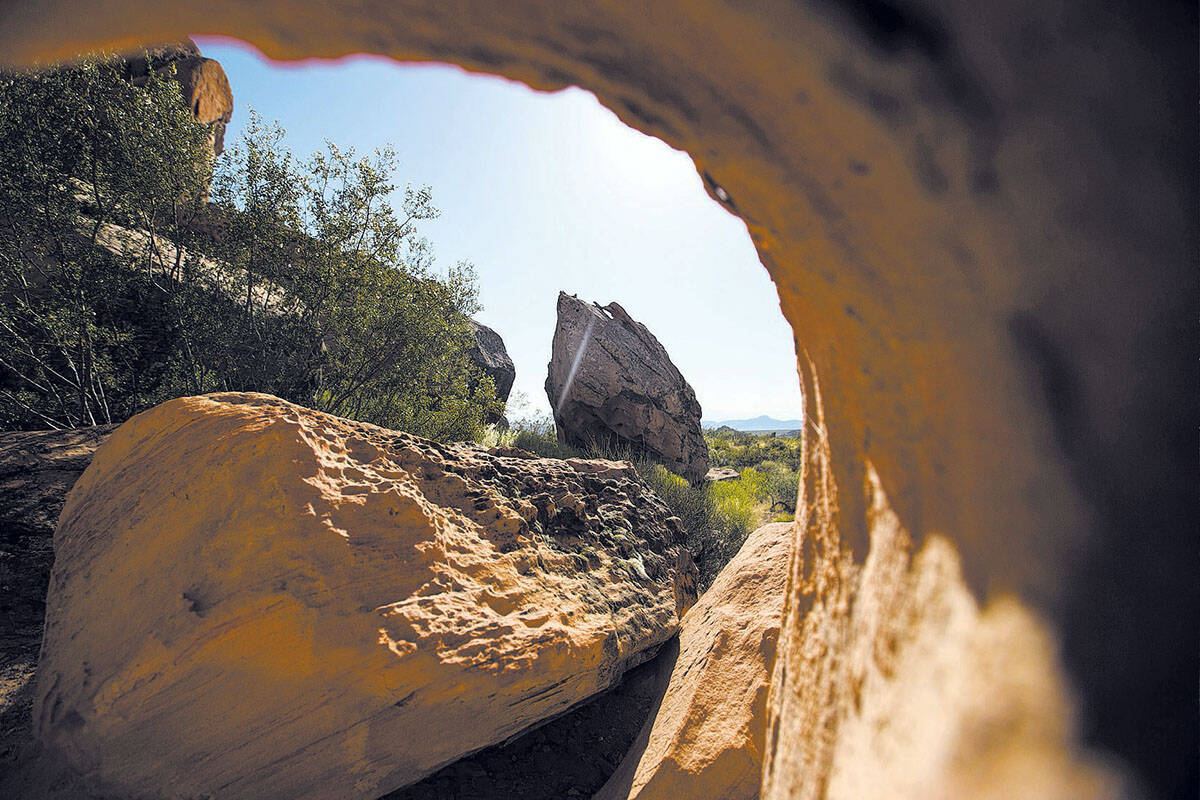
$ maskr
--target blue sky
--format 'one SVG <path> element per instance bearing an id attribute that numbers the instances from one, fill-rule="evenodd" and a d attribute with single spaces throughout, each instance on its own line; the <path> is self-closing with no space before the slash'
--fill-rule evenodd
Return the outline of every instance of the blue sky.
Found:
<path id="1" fill-rule="evenodd" d="M 442 218 L 424 224 L 420 232 L 432 242 L 442 268 L 464 259 L 477 266 L 483 310 L 477 317 L 500 333 L 518 370 L 514 391 L 525 394 L 533 411 L 549 410 L 543 387 L 555 321 L 555 303 L 559 289 L 605 304 L 615 299 L 657 336 L 697 394 L 707 420 L 767 415 L 798 418 L 801 406 L 791 333 L 780 312 L 776 293 L 742 223 L 708 198 L 689 156 L 625 126 L 590 94 L 576 88 L 548 95 L 500 78 L 474 75 L 442 65 L 402 65 L 370 57 L 275 65 L 240 43 L 197 37 L 204 54 L 223 63 L 234 91 L 235 112 L 225 140 L 230 146 L 239 136 L 250 107 L 285 128 L 290 149 L 305 158 L 327 139 L 365 153 L 390 142 L 401 158 L 397 184 L 429 184 Z"/>

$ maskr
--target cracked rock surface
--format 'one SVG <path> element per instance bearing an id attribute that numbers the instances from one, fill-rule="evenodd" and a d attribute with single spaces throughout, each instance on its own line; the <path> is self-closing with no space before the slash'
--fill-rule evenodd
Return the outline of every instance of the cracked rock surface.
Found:
<path id="1" fill-rule="evenodd" d="M 703 479 L 708 470 L 708 449 L 701 430 L 701 408 L 692 389 L 653 334 L 615 302 L 603 307 L 560 292 L 557 303 L 557 323 L 545 387 L 560 437 L 569 444 L 582 447 L 598 444 L 628 449 L 635 454 L 647 454 L 694 483 Z"/>

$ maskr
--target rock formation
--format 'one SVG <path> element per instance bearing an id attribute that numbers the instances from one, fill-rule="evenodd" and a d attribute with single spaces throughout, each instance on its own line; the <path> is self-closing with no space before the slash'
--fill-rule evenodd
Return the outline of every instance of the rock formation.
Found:
<path id="1" fill-rule="evenodd" d="M 464 445 L 449 446 L 304 409 L 266 395 L 214 395 L 173 400 L 133 418 L 112 435 L 72 490 L 60 520 L 34 711 L 35 735 L 97 787 L 138 795 L 244 798 L 373 797 L 416 780 L 460 756 L 514 735 L 603 690 L 677 631 L 680 617 L 695 599 L 695 575 L 676 520 L 624 462 L 515 458 Z"/>
<path id="2" fill-rule="evenodd" d="M 725 800 L 753 800 L 758 797 L 767 731 L 767 695 L 774 663 L 787 582 L 788 560 L 794 523 L 772 523 L 754 531 L 704 595 L 682 620 L 676 661 L 662 665 L 666 678 L 661 703 L 644 727 L 640 737 L 608 783 L 596 794 L 596 800 L 671 800 L 678 798 L 721 798 Z"/>
<path id="3" fill-rule="evenodd" d="M 164 71 L 180 84 L 184 100 L 197 122 L 212 126 L 211 142 L 214 156 L 223 153 L 224 132 L 233 112 L 233 96 L 227 76 L 219 62 L 202 56 L 198 46 L 190 39 L 185 38 L 179 42 L 145 48 L 141 54 L 132 54 L 125 59 L 125 71 L 135 84 L 146 79 L 150 73 Z"/>
<path id="4" fill-rule="evenodd" d="M 507 402 L 515 379 L 515 367 L 506 350 L 503 339 L 495 330 L 472 319 L 470 322 L 474 336 L 475 344 L 470 353 L 471 361 L 491 378 L 495 384 L 497 397 L 503 402 Z M 501 417 L 497 416 L 488 418 L 489 423 L 499 422 Z"/>
<path id="5" fill-rule="evenodd" d="M 1197 392 L 1195 255 L 1200 234 L 1196 178 L 1197 24 L 1194 4 L 924 0 L 920 3 L 672 2 L 586 4 L 409 0 L 284 0 L 267 4 L 123 0 L 120 13 L 86 0 L 8 3 L 0 25 L 0 59 L 26 64 L 202 30 L 241 38 L 277 60 L 371 52 L 402 60 L 437 60 L 554 90 L 581 85 L 628 124 L 690 154 L 712 199 L 745 221 L 795 336 L 804 395 L 808 460 L 770 706 L 763 798 L 930 797 L 940 778 L 975 775 L 974 796 L 1081 797 L 1047 788 L 1103 752 L 1160 798 L 1194 795 L 1198 765 L 1195 621 L 1198 611 Z M 957 613 L 895 616 L 915 611 L 937 586 Z M 842 779 L 905 772 L 912 779 L 847 788 Z M 1038 770 L 989 755 L 1018 752 L 1050 754 Z M 994 723 L 974 728 L 977 747 L 953 751 L 968 719 Z M 972 641 L 1003 660 L 961 658 Z M 869 731 L 895 734 L 870 746 Z"/>
<path id="6" fill-rule="evenodd" d="M 557 303 L 557 322 L 545 386 L 560 440 L 582 448 L 598 443 L 647 454 L 694 483 L 702 480 L 708 469 L 708 450 L 700 427 L 701 409 L 693 391 L 656 338 L 615 302 L 603 307 L 560 292 Z"/>

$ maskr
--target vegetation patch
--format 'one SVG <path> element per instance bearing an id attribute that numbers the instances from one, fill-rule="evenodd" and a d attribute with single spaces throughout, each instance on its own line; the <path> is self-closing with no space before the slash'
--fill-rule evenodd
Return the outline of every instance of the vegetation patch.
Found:
<path id="1" fill-rule="evenodd" d="M 324 150 L 303 161 L 286 149 L 283 131 L 253 116 L 240 142 L 213 161 L 209 127 L 194 120 L 175 81 L 159 70 L 135 87 L 118 60 L 93 59 L 68 68 L 0 76 L 0 293 L 0 430 L 67 428 L 117 422 L 174 397 L 218 391 L 261 391 L 322 411 L 442 440 L 476 439 L 487 415 L 500 413 L 493 382 L 469 361 L 473 335 L 468 317 L 478 311 L 476 279 L 469 263 L 435 271 L 430 245 L 418 235 L 418 223 L 439 216 L 428 187 L 408 187 L 396 207 L 390 202 L 397 157 L 385 147 L 366 158 L 327 142 Z"/>
<path id="2" fill-rule="evenodd" d="M 801 448 L 800 437 L 771 434 L 752 434 L 729 430 L 705 431 L 712 465 L 740 468 L 737 479 L 694 485 L 655 461 L 601 444 L 576 449 L 557 440 L 553 420 L 546 416 L 534 416 L 516 421 L 508 431 L 491 429 L 484 435 L 484 444 L 519 448 L 546 458 L 598 458 L 633 461 L 640 476 L 680 520 L 686 535 L 686 544 L 698 566 L 700 591 L 704 591 L 739 550 L 749 533 L 766 523 L 794 519 Z M 617 528 L 621 522 L 612 519 L 611 524 Z"/>

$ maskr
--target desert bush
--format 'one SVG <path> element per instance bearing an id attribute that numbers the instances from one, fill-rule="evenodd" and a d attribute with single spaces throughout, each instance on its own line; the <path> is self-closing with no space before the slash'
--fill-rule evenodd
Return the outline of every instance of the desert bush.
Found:
<path id="1" fill-rule="evenodd" d="M 726 530 L 750 532 L 758 517 L 757 510 L 762 501 L 765 488 L 765 476 L 753 468 L 744 468 L 740 473 L 738 479 L 711 484 L 711 490 L 717 514 Z"/>
<path id="2" fill-rule="evenodd" d="M 558 441 L 554 421 L 547 413 L 521 417 L 511 423 L 509 429 L 497 437 L 497 444 L 516 447 L 546 458 L 556 458 L 561 459 L 587 457 L 584 452 Z"/>
<path id="3" fill-rule="evenodd" d="M 764 434 L 751 434 L 727 428 L 704 431 L 709 450 L 709 458 L 711 466 L 740 468 L 756 466 L 765 461 L 776 461 L 796 471 L 801 467 L 801 439 L 797 436 L 785 436 L 772 433 Z"/>
<path id="4" fill-rule="evenodd" d="M 394 206 L 396 154 L 386 147 L 365 158 L 331 143 L 301 164 L 284 145 L 284 132 L 276 125 L 268 125 L 252 112 L 241 141 L 218 161 L 211 199 L 225 223 L 211 244 L 210 254 L 229 269 L 235 295 L 241 298 L 236 313 L 202 330 L 207 334 L 197 365 L 203 373 L 208 363 L 222 364 L 214 382 L 269 391 L 327 412 L 441 440 L 477 439 L 488 411 L 500 412 L 493 382 L 471 363 L 469 353 L 474 341 L 468 317 L 478 310 L 476 277 L 470 265 L 462 262 L 441 275 L 434 271 L 431 247 L 418 233 L 417 223 L 440 216 L 428 187 L 407 187 L 399 204 Z M 272 337 L 282 322 L 286 330 Z"/>
<path id="5" fill-rule="evenodd" d="M 783 463 L 774 461 L 764 461 L 756 467 L 764 476 L 763 494 L 762 499 L 769 503 L 771 512 L 779 510 L 794 514 L 798 492 L 799 474 L 797 470 Z"/>
<path id="6" fill-rule="evenodd" d="M 207 203 L 211 165 L 207 127 L 194 122 L 175 81 L 158 71 L 137 87 L 125 79 L 119 60 L 94 59 L 40 73 L 0 74 L 0 336 L 0 429 L 57 428 L 117 422 L 171 397 L 215 391 L 262 391 L 332 413 L 444 440 L 477 438 L 487 413 L 499 411 L 492 381 L 471 364 L 469 315 L 477 310 L 476 278 L 467 263 L 435 274 L 430 246 L 417 235 L 417 223 L 437 216 L 428 187 L 406 189 L 398 208 L 391 205 L 396 156 L 387 148 L 363 159 L 330 143 L 307 163 L 296 160 L 283 144 L 283 131 L 252 116 L 241 141 L 217 160 Z"/>
<path id="7" fill-rule="evenodd" d="M 680 518 L 685 534 L 685 543 L 695 561 L 699 574 L 699 589 L 703 592 L 707 589 L 724 566 L 736 553 L 750 531 L 748 520 L 722 506 L 723 499 L 719 499 L 712 484 L 692 485 L 684 478 L 671 472 L 658 463 L 643 461 L 637 464 L 638 471 L 654 493 Z"/>

